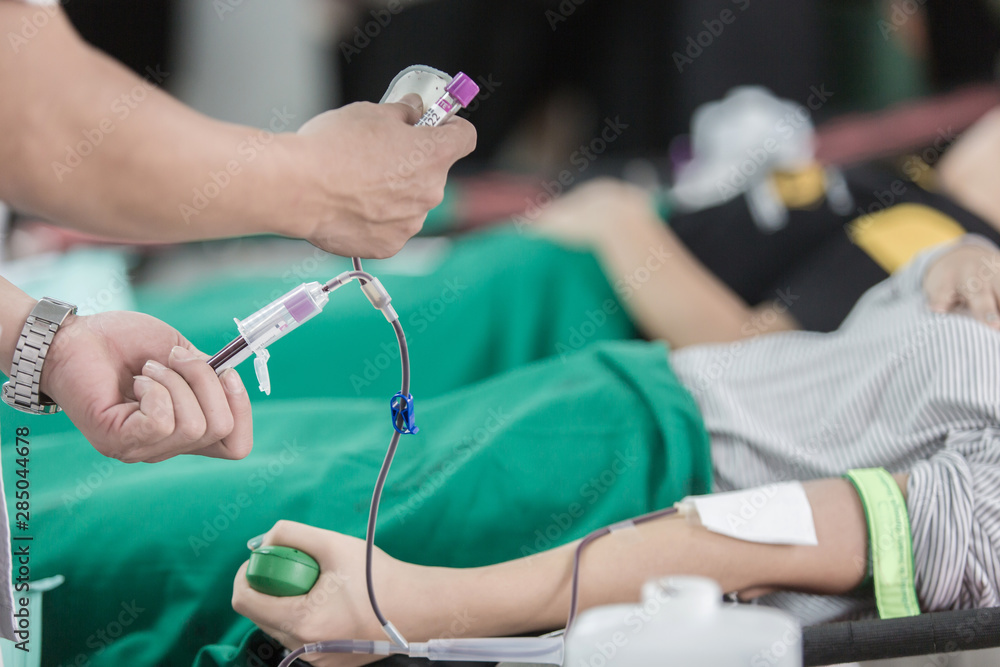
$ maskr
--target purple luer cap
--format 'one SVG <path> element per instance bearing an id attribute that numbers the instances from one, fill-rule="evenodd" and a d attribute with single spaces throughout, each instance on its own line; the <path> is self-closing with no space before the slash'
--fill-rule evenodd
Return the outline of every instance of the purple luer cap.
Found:
<path id="1" fill-rule="evenodd" d="M 450 94 L 464 107 L 468 106 L 480 91 L 479 87 L 472 79 L 460 71 L 446 87 L 445 90 Z"/>

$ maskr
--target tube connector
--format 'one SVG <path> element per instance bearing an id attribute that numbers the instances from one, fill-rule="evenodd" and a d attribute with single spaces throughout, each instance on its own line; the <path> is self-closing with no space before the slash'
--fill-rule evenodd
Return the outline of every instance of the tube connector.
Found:
<path id="1" fill-rule="evenodd" d="M 360 278 L 359 279 L 361 289 L 372 305 L 381 312 L 390 324 L 398 320 L 398 315 L 391 305 L 391 298 L 387 291 L 378 279 L 372 276 L 367 278 L 362 282 Z"/>
<path id="2" fill-rule="evenodd" d="M 359 286 L 373 306 L 380 311 L 384 311 L 389 305 L 391 301 L 391 297 L 378 279 L 374 277 Z"/>
<path id="3" fill-rule="evenodd" d="M 686 498 L 676 502 L 674 506 L 677 510 L 679 516 L 686 519 L 687 523 L 694 526 L 701 526 L 702 524 L 699 512 L 695 503 L 691 498 Z"/>
<path id="4" fill-rule="evenodd" d="M 405 651 L 409 649 L 409 643 L 392 623 L 387 621 L 382 628 L 384 632 L 393 644 L 395 648 L 403 649 Z"/>
<path id="5" fill-rule="evenodd" d="M 349 282 L 353 279 L 350 271 L 342 273 L 329 281 L 322 287 L 322 291 L 328 293 L 332 292 Z"/>

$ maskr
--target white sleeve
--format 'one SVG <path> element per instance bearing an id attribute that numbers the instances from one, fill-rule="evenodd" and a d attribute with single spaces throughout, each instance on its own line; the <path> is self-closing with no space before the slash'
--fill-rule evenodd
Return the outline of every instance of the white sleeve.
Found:
<path id="1" fill-rule="evenodd" d="M 954 241 L 949 241 L 930 248 L 919 253 L 907 264 L 890 277 L 887 282 L 905 294 L 922 290 L 924 276 L 929 267 L 938 259 L 957 245 L 979 245 L 1000 252 L 1000 248 L 987 238 L 973 234 L 967 234 Z"/>
<path id="2" fill-rule="evenodd" d="M 1000 431 L 992 428 L 976 431 L 964 431 L 950 434 L 945 448 L 928 460 L 915 464 L 911 470 L 907 490 L 907 501 L 912 531 L 917 590 L 922 608 L 933 611 L 938 610 L 1000 606 L 1000 467 Z"/>

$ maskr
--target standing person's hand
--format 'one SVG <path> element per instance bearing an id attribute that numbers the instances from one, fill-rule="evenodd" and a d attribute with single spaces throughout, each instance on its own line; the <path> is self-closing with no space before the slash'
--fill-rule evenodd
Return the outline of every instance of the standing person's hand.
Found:
<path id="1" fill-rule="evenodd" d="M 56 8 L 49 12 L 48 24 L 26 43 L 0 49 L 0 125 L 10 139 L 0 142 L 0 197 L 14 208 L 100 237 L 149 242 L 177 242 L 274 233 L 308 240 L 327 251 L 346 256 L 385 257 L 396 253 L 421 227 L 427 212 L 441 201 L 449 168 L 475 148 L 476 132 L 469 122 L 455 117 L 440 127 L 414 127 L 423 106 L 417 95 L 393 104 L 356 103 L 319 115 L 294 132 L 301 120 L 285 109 L 275 109 L 265 128 L 216 121 L 188 107 L 158 88 L 171 73 L 152 69 L 144 80 L 81 40 L 65 13 Z M 0 1 L 0 35 L 18 35 L 39 11 L 27 3 Z"/>
<path id="2" fill-rule="evenodd" d="M 400 103 L 379 105 L 367 103 L 355 103 L 320 115 L 309 121 L 285 143 L 292 162 L 290 166 L 299 175 L 294 207 L 280 224 L 282 234 L 305 238 L 321 248 L 339 255 L 381 258 L 393 255 L 420 230 L 428 212 L 442 201 L 448 172 L 452 165 L 476 148 L 475 128 L 465 119 L 454 118 L 438 128 L 414 127 L 422 112 L 420 97 L 408 94 Z"/>
<path id="3" fill-rule="evenodd" d="M 218 376 L 206 362 L 207 358 L 170 326 L 150 316 L 129 312 L 113 312 L 87 316 L 69 316 L 53 339 L 41 376 L 41 391 L 56 401 L 88 440 L 100 453 L 127 462 L 158 462 L 183 453 L 229 459 L 243 459 L 252 449 L 252 418 L 249 397 L 237 372 L 231 369 Z"/>

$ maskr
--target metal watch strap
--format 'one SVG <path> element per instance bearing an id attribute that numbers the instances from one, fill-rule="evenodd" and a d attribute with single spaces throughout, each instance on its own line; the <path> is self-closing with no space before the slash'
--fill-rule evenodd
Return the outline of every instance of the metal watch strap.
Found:
<path id="1" fill-rule="evenodd" d="M 18 410 L 34 414 L 53 414 L 60 411 L 59 406 L 48 397 L 40 392 L 40 378 L 45 359 L 54 336 L 67 316 L 76 312 L 76 306 L 46 297 L 40 300 L 32 310 L 23 328 L 15 350 L 9 381 L 3 385 L 3 401 Z"/>

